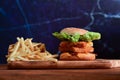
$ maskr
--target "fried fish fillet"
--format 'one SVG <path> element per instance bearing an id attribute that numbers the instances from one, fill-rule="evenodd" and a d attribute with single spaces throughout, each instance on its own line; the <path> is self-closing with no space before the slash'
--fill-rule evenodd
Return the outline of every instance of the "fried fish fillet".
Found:
<path id="1" fill-rule="evenodd" d="M 96 56 L 96 54 L 90 53 L 84 54 L 78 53 L 80 54 L 72 55 L 72 54 L 68 52 L 63 52 L 65 53 L 61 53 L 60 58 L 60 60 L 95 60 Z"/>
<path id="2" fill-rule="evenodd" d="M 61 53 L 60 58 L 60 60 L 79 60 L 79 57 L 77 55 L 73 55 L 68 52 L 63 52 L 65 53 Z"/>
<path id="3" fill-rule="evenodd" d="M 59 47 L 59 51 L 64 52 L 75 52 L 84 53 L 93 52 L 94 50 L 94 48 L 92 47 L 78 48 L 80 47 Z"/>
<path id="4" fill-rule="evenodd" d="M 64 41 L 62 41 L 59 46 L 62 47 L 77 47 L 82 48 L 89 47 L 93 46 L 93 42 L 83 42 L 85 41 L 76 42 Z"/>
<path id="5" fill-rule="evenodd" d="M 94 48 L 92 47 L 81 48 L 75 47 L 71 47 L 70 50 L 71 52 L 75 52 L 84 53 L 93 52 L 94 50 Z"/>

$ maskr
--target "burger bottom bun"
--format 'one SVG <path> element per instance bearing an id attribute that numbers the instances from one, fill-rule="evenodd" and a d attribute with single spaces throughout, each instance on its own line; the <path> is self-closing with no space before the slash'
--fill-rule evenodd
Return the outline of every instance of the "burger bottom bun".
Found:
<path id="1" fill-rule="evenodd" d="M 96 54 L 90 53 L 85 54 L 81 53 L 80 55 L 80 53 L 76 55 L 72 55 L 68 52 L 63 52 L 65 53 L 61 53 L 60 58 L 60 60 L 89 60 L 87 61 L 91 60 L 95 60 L 96 58 Z"/>

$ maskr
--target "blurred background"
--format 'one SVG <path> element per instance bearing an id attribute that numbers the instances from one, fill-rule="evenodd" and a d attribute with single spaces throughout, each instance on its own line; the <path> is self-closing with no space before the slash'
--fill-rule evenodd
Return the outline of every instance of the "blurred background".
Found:
<path id="1" fill-rule="evenodd" d="M 7 55 L 8 47 L 9 45 L 14 43 L 17 41 L 15 37 L 33 38 L 33 41 L 38 42 L 44 42 L 48 51 L 54 54 L 58 52 L 58 45 L 60 41 L 52 36 L 52 33 L 56 31 L 60 31 L 62 29 L 66 27 L 74 27 L 83 28 L 92 31 L 100 32 L 102 36 L 101 40 L 97 41 L 94 41 L 95 53 L 97 53 L 97 58 L 118 59 L 120 58 L 120 31 L 120 0 L 0 0 L 0 62 L 1 64 L 6 63 L 6 60 L 5 55 Z"/>

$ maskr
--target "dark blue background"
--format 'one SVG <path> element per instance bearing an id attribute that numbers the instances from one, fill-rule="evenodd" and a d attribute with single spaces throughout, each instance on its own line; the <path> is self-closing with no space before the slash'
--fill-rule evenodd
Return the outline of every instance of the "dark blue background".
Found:
<path id="1" fill-rule="evenodd" d="M 0 0 L 0 63 L 6 63 L 6 60 L 5 55 L 7 54 L 7 50 L 9 45 L 16 42 L 16 37 L 33 38 L 33 41 L 37 42 L 41 42 L 45 43 L 48 51 L 52 53 L 56 53 L 58 52 L 58 48 L 57 48 L 60 41 L 53 37 L 52 33 L 56 31 L 60 31 L 62 28 L 69 27 L 77 27 L 87 29 L 87 30 L 100 32 L 102 35 L 102 39 L 98 41 L 94 41 L 95 52 L 98 54 L 97 58 L 111 58 L 116 59 L 120 58 L 120 31 L 120 0 Z"/>

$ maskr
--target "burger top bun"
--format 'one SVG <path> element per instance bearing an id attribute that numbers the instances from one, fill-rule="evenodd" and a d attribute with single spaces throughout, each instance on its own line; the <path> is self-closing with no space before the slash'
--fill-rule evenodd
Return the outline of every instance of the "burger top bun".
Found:
<path id="1" fill-rule="evenodd" d="M 76 33 L 81 34 L 79 35 L 83 35 L 88 32 L 87 30 L 78 28 L 72 27 L 67 27 L 69 28 L 65 28 L 60 31 L 60 33 L 66 33 L 70 35 L 72 35 Z"/>

